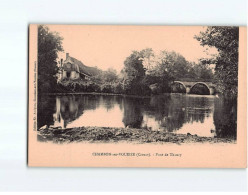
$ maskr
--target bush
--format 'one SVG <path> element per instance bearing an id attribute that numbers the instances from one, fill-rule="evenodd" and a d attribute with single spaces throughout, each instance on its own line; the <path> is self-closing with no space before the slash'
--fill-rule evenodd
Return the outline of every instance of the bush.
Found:
<path id="1" fill-rule="evenodd" d="M 101 87 L 101 92 L 106 93 L 114 93 L 114 87 L 110 84 L 106 83 L 108 84 L 103 84 Z"/>
<path id="2" fill-rule="evenodd" d="M 125 93 L 124 92 L 123 85 L 119 82 L 115 85 L 114 89 L 114 93 L 119 94 Z"/>
<path id="3" fill-rule="evenodd" d="M 144 82 L 134 83 L 129 84 L 131 85 L 126 85 L 126 89 L 125 86 L 120 82 L 106 82 L 103 84 L 99 84 L 95 82 L 90 81 L 74 80 L 64 79 L 64 80 L 57 84 L 57 92 L 65 93 L 84 92 L 96 92 L 120 94 L 145 95 L 150 95 L 152 91 Z"/>

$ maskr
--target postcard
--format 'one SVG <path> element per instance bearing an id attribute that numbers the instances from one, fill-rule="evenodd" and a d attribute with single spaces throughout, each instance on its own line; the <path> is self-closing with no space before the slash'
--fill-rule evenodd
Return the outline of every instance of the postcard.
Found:
<path id="1" fill-rule="evenodd" d="M 240 26 L 185 26 L 121 25 L 70 25 L 30 24 L 29 29 L 29 47 L 28 132 L 28 166 L 35 167 L 140 167 L 195 168 L 247 168 L 247 41 L 247 28 Z"/>

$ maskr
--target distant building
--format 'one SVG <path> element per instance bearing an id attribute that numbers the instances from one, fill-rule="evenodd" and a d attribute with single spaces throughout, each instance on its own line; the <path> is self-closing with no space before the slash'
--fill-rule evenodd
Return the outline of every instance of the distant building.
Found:
<path id="1" fill-rule="evenodd" d="M 66 53 L 66 58 L 63 62 L 63 59 L 60 59 L 59 63 L 58 61 L 59 71 L 58 80 L 69 79 L 74 80 L 79 79 L 86 80 L 90 80 L 90 79 L 93 75 L 97 74 L 97 69 L 93 67 L 89 67 L 85 65 L 80 61 L 73 57 L 69 56 L 69 53 Z"/>

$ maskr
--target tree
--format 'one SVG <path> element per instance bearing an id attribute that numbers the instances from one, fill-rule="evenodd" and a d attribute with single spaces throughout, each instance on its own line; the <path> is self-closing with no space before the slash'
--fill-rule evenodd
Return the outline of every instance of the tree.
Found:
<path id="1" fill-rule="evenodd" d="M 152 49 L 153 48 L 147 48 L 145 49 L 144 49 L 139 52 L 140 58 L 142 61 L 142 63 L 144 67 L 145 71 L 149 71 L 154 65 L 156 63 L 154 59 L 155 55 Z"/>
<path id="2" fill-rule="evenodd" d="M 175 52 L 171 52 L 164 50 L 165 51 L 161 51 L 159 58 L 158 67 L 159 65 L 161 70 L 162 69 L 169 73 L 173 80 L 176 80 L 184 78 L 188 73 L 189 68 L 188 63 L 184 57 L 180 54 Z"/>
<path id="3" fill-rule="evenodd" d="M 147 93 L 148 93 L 148 86 L 145 86 L 143 80 L 144 82 L 145 74 L 145 70 L 143 65 L 143 61 L 142 59 L 143 57 L 140 52 L 136 51 L 133 51 L 130 56 L 128 56 L 124 62 L 124 67 L 122 71 L 123 77 L 123 84 L 125 93 L 130 94 L 136 94 L 143 95 Z"/>
<path id="4" fill-rule="evenodd" d="M 201 61 L 200 59 L 198 63 L 189 63 L 190 65 L 189 71 L 187 77 L 195 81 L 212 81 L 214 77 L 213 71 L 205 61 L 203 58 Z"/>
<path id="5" fill-rule="evenodd" d="M 163 93 L 170 92 L 171 90 L 171 84 L 173 80 L 177 80 L 182 78 L 186 76 L 188 72 L 188 63 L 183 56 L 177 53 L 173 52 L 169 52 L 165 50 L 158 55 L 160 56 L 156 56 L 156 65 L 149 70 L 146 78 L 151 86 L 153 93 Z"/>
<path id="6" fill-rule="evenodd" d="M 38 28 L 38 94 L 50 92 L 54 92 L 56 88 L 57 81 L 57 77 L 56 75 L 58 71 L 57 63 L 56 60 L 58 56 L 57 54 L 59 51 L 63 51 L 62 44 L 62 39 L 59 35 L 59 34 L 54 32 L 50 32 L 48 27 L 43 25 L 39 25 Z"/>
<path id="7" fill-rule="evenodd" d="M 203 46 L 215 47 L 218 51 L 219 54 L 211 61 L 215 61 L 216 66 L 215 67 L 215 82 L 217 86 L 218 91 L 229 96 L 237 97 L 238 73 L 238 58 L 239 36 L 239 27 L 218 27 L 215 26 L 211 27 L 207 27 L 206 31 L 201 33 L 195 37 L 201 44 Z"/>
<path id="8" fill-rule="evenodd" d="M 106 82 L 114 82 L 118 79 L 117 72 L 116 70 L 112 68 L 108 68 L 108 70 L 104 72 L 103 73 L 103 80 Z"/>

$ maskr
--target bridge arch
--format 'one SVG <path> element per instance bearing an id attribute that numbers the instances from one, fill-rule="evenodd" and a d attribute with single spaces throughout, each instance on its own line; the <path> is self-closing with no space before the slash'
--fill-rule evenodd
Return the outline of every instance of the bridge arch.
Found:
<path id="1" fill-rule="evenodd" d="M 183 82 L 179 81 L 174 81 L 174 83 L 177 83 L 182 84 L 186 89 L 186 86 Z"/>
<path id="2" fill-rule="evenodd" d="M 190 89 L 190 93 L 192 93 L 192 89 L 197 85 L 199 84 L 203 85 L 208 89 L 209 95 L 212 95 L 213 94 L 213 90 L 209 87 L 207 83 L 203 82 L 197 82 L 193 84 Z"/>
<path id="3" fill-rule="evenodd" d="M 183 82 L 179 81 L 175 81 L 174 80 L 173 85 L 175 84 L 179 84 L 183 86 L 185 90 L 185 93 L 187 91 L 187 87 L 186 86 Z"/>

